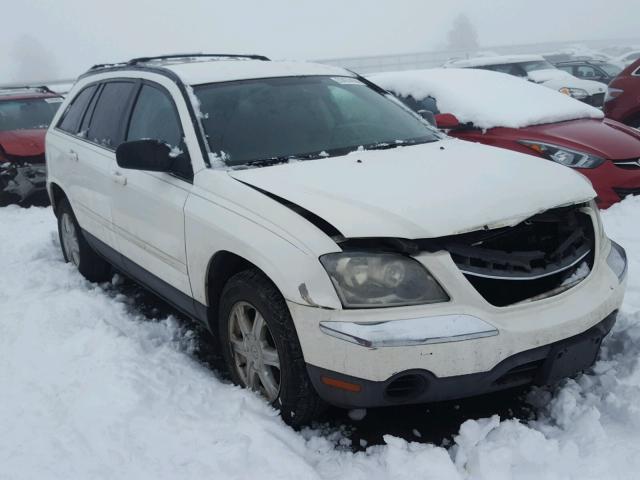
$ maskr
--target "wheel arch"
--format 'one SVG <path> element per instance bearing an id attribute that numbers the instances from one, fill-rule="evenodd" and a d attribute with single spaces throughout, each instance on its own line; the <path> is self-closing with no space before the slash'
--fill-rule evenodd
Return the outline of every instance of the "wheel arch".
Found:
<path id="1" fill-rule="evenodd" d="M 62 188 L 56 183 L 52 182 L 49 186 L 49 195 L 54 213 L 57 215 L 59 206 L 61 201 L 68 197 Z"/>

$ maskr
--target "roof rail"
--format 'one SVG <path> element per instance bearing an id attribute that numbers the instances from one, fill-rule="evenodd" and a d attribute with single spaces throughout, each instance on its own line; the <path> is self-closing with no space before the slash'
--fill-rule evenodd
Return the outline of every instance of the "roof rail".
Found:
<path id="1" fill-rule="evenodd" d="M 181 54 L 174 54 L 154 56 L 134 58 L 126 62 L 105 64 L 98 64 L 91 67 L 88 71 L 98 70 L 104 68 L 134 66 L 144 63 L 155 61 L 186 59 L 194 58 L 229 59 L 248 59 L 266 61 L 270 60 L 268 57 L 260 55 L 249 54 L 245 55 L 239 54 L 217 54 L 195 53 L 183 53 Z"/>
<path id="2" fill-rule="evenodd" d="M 40 86 L 28 85 L 19 86 L 21 85 L 11 85 L 7 86 L 0 86 L 0 94 L 13 93 L 16 91 L 34 91 L 42 93 L 56 93 L 48 87 L 44 85 Z"/>

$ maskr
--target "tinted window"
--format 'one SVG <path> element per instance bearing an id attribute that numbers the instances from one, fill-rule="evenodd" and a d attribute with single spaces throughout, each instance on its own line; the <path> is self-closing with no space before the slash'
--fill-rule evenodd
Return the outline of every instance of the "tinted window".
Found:
<path id="1" fill-rule="evenodd" d="M 82 90 L 73 100 L 64 114 L 61 121 L 58 125 L 59 128 L 70 133 L 77 133 L 79 123 L 85 110 L 93 95 L 96 89 L 95 84 Z"/>
<path id="2" fill-rule="evenodd" d="M 340 77 L 282 77 L 196 86 L 195 92 L 200 101 L 200 108 L 204 116 L 202 122 L 211 150 L 221 156 L 230 165 L 239 165 L 258 160 L 306 156 L 313 158 L 345 154 L 361 147 L 374 147 L 382 144 L 397 145 L 435 141 L 440 135 L 396 102 L 354 78 Z"/>
<path id="3" fill-rule="evenodd" d="M 189 156 L 183 140 L 183 135 L 178 115 L 173 101 L 169 95 L 160 89 L 143 84 L 134 106 L 126 139 L 130 141 L 146 139 L 159 140 L 169 145 L 173 151 L 174 160 L 171 171 L 184 178 L 191 178 L 193 174 Z"/>
<path id="4" fill-rule="evenodd" d="M 48 127 L 62 100 L 58 97 L 44 98 L 0 101 L 0 131 L 18 130 L 25 129 L 43 129 Z"/>
<path id="5" fill-rule="evenodd" d="M 597 70 L 591 66 L 587 65 L 581 65 L 576 67 L 576 76 L 580 78 L 593 78 L 599 76 L 599 72 L 595 71 Z"/>
<path id="6" fill-rule="evenodd" d="M 162 91 L 158 89 L 147 85 L 143 85 L 137 100 L 132 114 L 127 137 L 127 141 L 145 139 L 153 139 L 162 141 L 168 144 L 172 147 L 178 147 L 182 142 L 182 133 L 177 114 L 172 99 Z"/>
<path id="7" fill-rule="evenodd" d="M 94 111 L 92 117 L 87 137 L 91 141 L 97 143 L 110 149 L 115 149 L 122 140 L 126 120 L 125 116 L 129 101 L 135 85 L 131 82 L 123 82 L 119 81 L 105 84 L 101 92 Z"/>
<path id="8" fill-rule="evenodd" d="M 574 71 L 573 66 L 569 65 L 561 65 L 557 67 L 559 69 L 568 72 L 566 73 L 574 74 Z"/>

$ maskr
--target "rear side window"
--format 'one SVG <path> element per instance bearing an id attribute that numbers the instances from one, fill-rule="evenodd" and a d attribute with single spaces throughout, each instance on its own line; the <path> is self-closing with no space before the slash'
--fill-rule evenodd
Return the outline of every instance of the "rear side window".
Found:
<path id="1" fill-rule="evenodd" d="M 113 150 L 123 141 L 126 118 L 126 114 L 135 85 L 133 82 L 118 81 L 106 83 L 101 92 L 94 110 L 87 135 L 87 139 L 93 142 Z"/>
<path id="2" fill-rule="evenodd" d="M 82 90 L 73 100 L 67 109 L 57 127 L 69 133 L 77 133 L 80 121 L 81 121 L 83 114 L 93 95 L 96 89 L 96 85 L 92 85 Z"/>

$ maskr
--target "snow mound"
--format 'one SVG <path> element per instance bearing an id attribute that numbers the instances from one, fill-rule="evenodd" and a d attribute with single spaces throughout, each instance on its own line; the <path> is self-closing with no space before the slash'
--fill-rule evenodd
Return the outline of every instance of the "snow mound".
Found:
<path id="1" fill-rule="evenodd" d="M 612 207 L 603 215 L 608 233 L 626 248 L 630 259 L 628 294 L 616 327 L 604 343 L 601 359 L 591 371 L 554 389 L 535 389 L 530 396 L 539 413 L 536 422 L 500 421 L 499 417 L 465 421 L 449 450 L 428 444 L 414 443 L 386 435 L 385 443 L 355 454 L 335 446 L 335 442 L 310 428 L 298 434 L 284 424 L 275 411 L 251 393 L 225 383 L 193 359 L 193 335 L 172 318 L 149 319 L 142 316 L 108 285 L 90 284 L 62 260 L 51 209 L 0 208 L 0 392 L 0 479 L 197 479 L 390 479 L 419 478 L 460 480 L 555 479 L 635 479 L 640 468 L 640 242 L 636 227 L 640 221 L 640 200 L 637 196 Z"/>
<path id="2" fill-rule="evenodd" d="M 496 72 L 473 69 L 445 68 L 382 73 L 369 76 L 373 82 L 394 93 L 403 96 L 412 96 L 418 101 L 430 96 L 436 99 L 438 108 L 441 113 L 454 113 L 462 123 L 470 122 L 476 127 L 486 129 L 497 127 L 521 128 L 528 126 L 585 118 L 601 119 L 604 115 L 600 110 L 544 86 L 538 85 L 520 78 Z"/>

